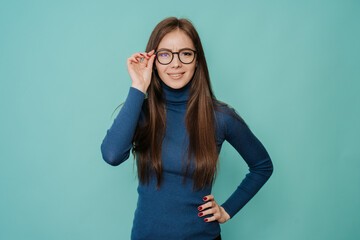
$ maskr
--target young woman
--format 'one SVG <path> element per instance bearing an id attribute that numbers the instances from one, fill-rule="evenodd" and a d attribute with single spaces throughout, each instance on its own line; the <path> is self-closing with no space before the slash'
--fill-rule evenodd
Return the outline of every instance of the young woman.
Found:
<path id="1" fill-rule="evenodd" d="M 137 164 L 139 182 L 137 208 L 134 215 L 131 239 L 161 240 L 186 239 L 206 240 L 221 239 L 219 223 L 224 223 L 230 219 L 253 197 L 269 178 L 273 171 L 273 165 L 268 153 L 262 144 L 254 135 L 243 120 L 234 109 L 216 99 L 212 90 L 207 66 L 201 42 L 197 32 L 189 20 L 170 17 L 157 24 L 150 37 L 145 52 L 132 54 L 127 60 L 127 67 L 132 83 L 124 104 L 102 142 L 101 149 L 104 160 L 111 165 L 116 166 L 128 159 L 131 149 Z M 211 193 L 211 189 L 215 179 L 219 155 L 222 143 L 226 140 L 235 148 L 249 166 L 249 172 L 234 192 L 223 204 L 219 205 Z"/>

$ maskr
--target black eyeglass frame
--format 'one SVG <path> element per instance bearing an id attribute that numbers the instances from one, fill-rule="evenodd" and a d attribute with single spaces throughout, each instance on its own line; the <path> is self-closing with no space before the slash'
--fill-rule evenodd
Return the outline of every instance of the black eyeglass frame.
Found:
<path id="1" fill-rule="evenodd" d="M 175 53 L 176 55 L 177 53 L 179 61 L 184 64 L 191 64 L 195 59 L 197 52 L 196 50 L 190 49 L 183 49 L 177 52 L 173 52 L 169 50 L 163 50 L 157 51 L 153 54 L 156 55 L 156 58 L 159 63 L 163 65 L 167 65 L 171 63 L 173 61 Z M 194 57 L 192 61 L 189 63 L 184 63 L 180 58 L 179 52 L 184 51 L 185 50 L 189 50 L 193 52 L 194 53 Z M 158 58 L 158 57 L 157 53 L 164 51 L 170 52 L 172 53 L 172 57 L 170 61 L 170 62 L 165 64 L 160 62 Z"/>

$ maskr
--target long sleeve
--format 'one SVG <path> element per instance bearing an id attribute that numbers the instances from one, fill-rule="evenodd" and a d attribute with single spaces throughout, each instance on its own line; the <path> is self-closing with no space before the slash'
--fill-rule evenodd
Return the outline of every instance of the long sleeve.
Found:
<path id="1" fill-rule="evenodd" d="M 132 87 L 130 87 L 127 97 L 120 111 L 114 121 L 111 127 L 107 131 L 106 135 L 102 142 L 101 147 L 102 156 L 105 161 L 112 166 L 116 166 L 120 164 L 129 158 L 130 150 L 132 146 L 132 139 L 138 122 L 142 107 L 145 95 L 142 91 Z"/>
<path id="2" fill-rule="evenodd" d="M 225 139 L 233 146 L 246 162 L 249 167 L 249 172 L 231 196 L 221 205 L 230 216 L 231 218 L 255 195 L 271 176 L 273 171 L 273 165 L 269 155 L 262 144 L 251 131 L 250 129 L 235 118 L 231 116 L 226 116 L 225 125 Z M 238 114 L 239 118 L 241 118 Z"/>

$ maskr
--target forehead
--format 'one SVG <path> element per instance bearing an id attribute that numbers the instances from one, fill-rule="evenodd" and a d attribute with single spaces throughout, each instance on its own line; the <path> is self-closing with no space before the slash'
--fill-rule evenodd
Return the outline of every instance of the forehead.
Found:
<path id="1" fill-rule="evenodd" d="M 179 49 L 185 48 L 189 48 L 194 49 L 194 45 L 190 37 L 183 31 L 179 29 L 177 29 L 165 35 L 162 39 L 159 44 L 158 49 L 165 48 L 169 49 L 173 51 L 177 51 Z"/>

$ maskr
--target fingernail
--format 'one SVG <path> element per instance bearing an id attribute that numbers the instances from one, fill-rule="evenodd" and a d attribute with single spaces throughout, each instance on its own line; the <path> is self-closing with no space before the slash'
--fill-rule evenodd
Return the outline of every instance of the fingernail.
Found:
<path id="1" fill-rule="evenodd" d="M 147 53 L 146 55 L 149 57 L 150 57 Z"/>
<path id="2" fill-rule="evenodd" d="M 207 199 L 207 197 L 204 197 L 203 200 L 206 201 Z"/>
<path id="3" fill-rule="evenodd" d="M 199 212 L 201 209 L 202 211 L 202 207 L 198 207 Z"/>
<path id="4" fill-rule="evenodd" d="M 198 216 L 202 216 L 203 214 L 204 213 L 199 213 Z"/>
<path id="5" fill-rule="evenodd" d="M 207 222 L 209 220 L 205 218 L 204 221 Z"/>
<path id="6" fill-rule="evenodd" d="M 140 55 L 144 56 L 144 55 L 140 53 Z"/>

